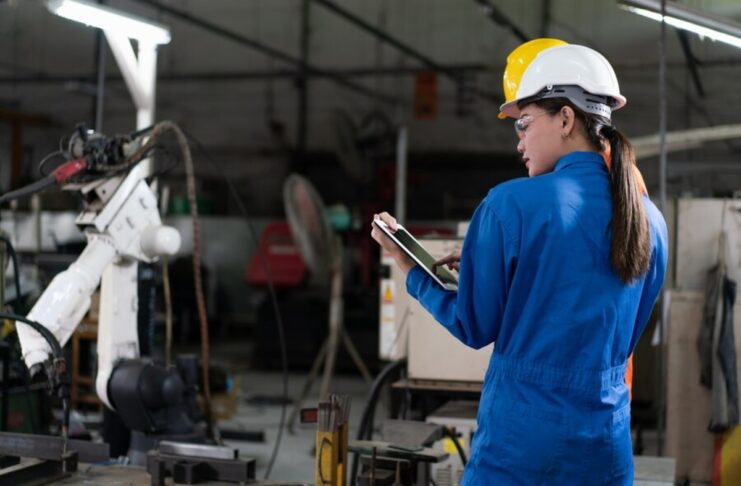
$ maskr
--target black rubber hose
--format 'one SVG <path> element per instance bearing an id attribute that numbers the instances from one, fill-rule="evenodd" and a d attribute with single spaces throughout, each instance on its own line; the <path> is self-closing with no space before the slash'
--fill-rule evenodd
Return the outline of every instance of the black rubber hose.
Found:
<path id="1" fill-rule="evenodd" d="M 372 435 L 373 423 L 373 418 L 377 401 L 384 384 L 387 380 L 403 367 L 406 366 L 406 359 L 401 359 L 387 365 L 377 376 L 372 385 L 369 397 L 366 403 L 356 437 L 357 440 L 370 439 Z M 355 486 L 357 479 L 357 471 L 359 463 L 359 454 L 355 453 L 353 459 L 351 473 L 351 484 Z"/>
<path id="2" fill-rule="evenodd" d="M 268 285 L 268 291 L 276 320 L 281 358 L 283 381 L 282 379 L 283 396 L 279 426 L 275 444 L 265 471 L 264 479 L 268 479 L 271 473 L 279 452 L 283 435 L 288 404 L 289 400 L 288 393 L 288 360 L 285 328 L 280 311 L 273 277 L 268 263 L 264 255 L 258 251 L 259 258 L 267 277 Z M 233 182 L 229 177 L 227 170 L 222 170 L 225 181 L 238 207 L 247 222 L 250 237 L 254 248 L 258 249 L 258 239 L 250 216 L 244 203 Z M 187 137 L 191 140 L 207 159 L 218 166 L 220 162 L 210 156 L 204 146 L 194 137 L 186 133 Z"/>
<path id="3" fill-rule="evenodd" d="M 465 467 L 467 463 L 467 457 L 464 450 L 461 445 L 456 434 L 452 430 L 447 427 L 443 427 L 443 435 L 451 439 L 459 455 L 463 465 Z"/>
<path id="4" fill-rule="evenodd" d="M 371 439 L 375 409 L 379 396 L 383 386 L 390 376 L 404 366 L 406 366 L 406 358 L 389 364 L 381 371 L 372 384 L 371 391 L 363 413 L 357 435 L 357 440 Z"/>
<path id="5" fill-rule="evenodd" d="M 50 347 L 53 355 L 55 359 L 64 359 L 62 348 L 57 339 L 50 330 L 39 323 L 19 315 L 8 313 L 0 313 L 0 319 L 6 319 L 15 321 L 19 321 L 28 325 L 38 332 L 46 340 Z M 62 421 L 62 434 L 65 438 L 68 432 L 69 420 L 69 398 L 62 397 L 63 418 Z"/>
<path id="6" fill-rule="evenodd" d="M 34 194 L 35 193 L 40 192 L 56 184 L 56 179 L 52 176 L 47 176 L 17 190 L 8 192 L 0 196 L 0 204 L 9 201 Z"/>
<path id="7" fill-rule="evenodd" d="M 22 305 L 22 301 L 20 281 L 20 267 L 17 254 L 10 240 L 4 236 L 0 236 L 0 241 L 2 241 L 6 244 L 7 252 L 10 254 L 14 269 L 14 282 L 16 290 L 16 305 L 14 306 L 14 311 L 19 314 L 23 312 Z"/>
<path id="8" fill-rule="evenodd" d="M 57 339 L 52 332 L 41 324 L 37 322 L 16 314 L 8 313 L 0 313 L 0 319 L 4 319 L 21 322 L 27 324 L 39 333 L 46 340 L 50 347 L 55 358 L 63 358 L 63 354 L 62 349 Z"/>
<path id="9" fill-rule="evenodd" d="M 37 424 L 37 418 L 35 414 L 31 398 L 30 378 L 30 372 L 24 364 L 23 368 L 24 372 L 24 387 L 26 398 L 26 405 L 28 408 L 28 413 L 30 418 L 31 426 L 32 433 L 35 434 L 39 433 L 39 427 Z M 39 407 L 40 410 L 40 404 Z"/>

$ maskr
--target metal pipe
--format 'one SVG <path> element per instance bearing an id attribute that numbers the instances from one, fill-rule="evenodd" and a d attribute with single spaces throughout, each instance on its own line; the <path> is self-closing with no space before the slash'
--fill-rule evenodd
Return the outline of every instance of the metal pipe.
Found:
<path id="1" fill-rule="evenodd" d="M 0 384 L 0 388 L 2 391 L 2 398 L 0 402 L 3 411 L 0 414 L 0 430 L 4 432 L 8 430 L 9 401 L 10 387 L 9 377 L 10 359 L 10 348 L 8 343 L 3 340 L 0 344 L 0 359 L 2 362 L 2 381 Z M 28 410 L 27 413 L 32 414 L 34 410 Z"/>
<path id="2" fill-rule="evenodd" d="M 141 40 L 139 43 L 137 64 L 138 64 L 139 83 L 146 98 L 147 104 L 143 106 L 137 106 L 137 120 L 136 129 L 142 129 L 153 125 L 155 119 L 156 97 L 156 76 L 157 54 L 157 45 L 145 43 Z M 152 173 L 151 166 L 147 171 L 147 175 Z M 148 159 L 142 162 L 152 163 Z"/>
<path id="3" fill-rule="evenodd" d="M 268 79 L 295 79 L 298 71 L 290 69 L 275 69 L 273 70 L 236 71 L 222 72 L 166 73 L 161 74 L 157 77 L 158 82 L 219 82 L 242 81 L 260 81 Z M 411 76 L 423 71 L 420 67 L 410 66 L 398 67 L 367 67 L 332 69 L 324 69 L 319 72 L 307 72 L 307 78 L 325 78 L 338 75 L 346 77 Z M 53 75 L 42 73 L 34 73 L 25 76 L 7 77 L 0 77 L 0 84 L 20 83 L 25 84 L 45 84 L 56 83 L 60 84 L 72 82 L 85 83 L 96 76 L 92 75 L 79 75 L 67 74 Z M 648 67 L 655 67 L 655 61 L 645 62 L 635 62 L 613 63 L 614 70 L 622 72 L 633 71 L 645 72 Z M 741 59 L 716 59 L 702 61 L 703 70 L 714 68 L 737 67 L 741 65 Z M 462 72 L 490 72 L 498 69 L 481 64 L 457 64 L 447 65 L 447 69 Z M 687 64 L 684 60 L 680 62 L 667 62 L 667 69 L 686 69 Z M 108 75 L 104 77 L 107 82 L 119 83 L 124 80 L 119 75 Z"/>
<path id="4" fill-rule="evenodd" d="M 106 38 L 133 100 L 138 111 L 150 107 L 150 100 L 146 88 L 142 83 L 138 67 L 139 62 L 131 46 L 129 38 L 125 35 L 109 31 L 105 31 Z"/>
<path id="5" fill-rule="evenodd" d="M 159 74 L 157 82 L 204 82 L 213 81 L 218 82 L 241 81 L 259 81 L 278 78 L 287 79 L 295 79 L 298 75 L 298 71 L 290 69 L 272 69 L 274 70 L 250 71 L 206 72 Z M 328 69 L 321 72 L 307 72 L 306 77 L 310 79 L 319 78 L 328 78 L 336 75 L 347 77 L 407 76 L 415 75 L 423 70 L 419 67 L 388 67 L 384 68 L 370 67 L 360 67 L 358 68 Z M 9 77 L 0 77 L 0 84 L 17 83 L 38 83 L 43 84 L 56 83 L 60 84 L 74 82 L 82 83 L 87 82 L 93 76 L 32 74 L 27 76 L 13 78 Z M 449 69 L 461 72 L 483 72 L 492 69 L 480 64 L 461 64 L 459 65 L 450 65 Z M 104 78 L 108 82 L 123 82 L 122 77 L 117 75 L 109 75 Z"/>
<path id="6" fill-rule="evenodd" d="M 407 155 L 408 151 L 407 128 L 406 126 L 400 126 L 397 140 L 396 181 L 395 218 L 402 224 L 406 224 L 406 194 L 407 164 L 408 160 Z"/>
<path id="7" fill-rule="evenodd" d="M 665 214 L 667 209 L 666 200 L 667 166 L 667 146 L 666 142 L 667 116 L 666 42 L 666 24 L 664 20 L 666 11 L 666 0 L 661 0 L 661 11 L 662 17 L 659 44 L 659 149 L 660 154 L 659 161 L 659 208 Z M 663 455 L 664 445 L 665 414 L 666 392 L 665 335 L 664 331 L 668 317 L 667 298 L 666 291 L 662 290 L 659 302 L 661 314 L 659 325 L 659 348 L 658 357 L 659 389 L 657 427 L 657 455 Z"/>
<path id="8" fill-rule="evenodd" d="M 551 7 L 552 5 L 551 0 L 542 0 L 541 16 L 540 31 L 540 37 L 548 37 L 548 32 L 551 21 Z"/>
<path id="9" fill-rule="evenodd" d="M 383 94 L 356 83 L 341 75 L 309 65 L 304 65 L 301 60 L 283 52 L 220 26 L 203 20 L 185 11 L 174 8 L 154 0 L 133 0 L 155 8 L 172 16 L 244 46 L 251 48 L 288 63 L 298 66 L 304 66 L 308 73 L 323 74 L 342 86 L 375 99 L 390 104 L 395 104 L 399 101 L 394 97 Z"/>
<path id="10" fill-rule="evenodd" d="M 531 39 L 515 24 L 494 5 L 488 0 L 473 0 L 481 6 L 484 12 L 491 20 L 500 25 L 507 28 L 522 42 L 526 42 Z"/>
<path id="11" fill-rule="evenodd" d="M 702 80 L 698 68 L 698 62 L 691 49 L 686 31 L 680 30 L 678 28 L 677 32 L 682 50 L 686 60 L 686 64 L 698 94 L 701 98 L 705 98 L 706 96 Z"/>
<path id="12" fill-rule="evenodd" d="M 5 303 L 6 273 L 5 272 L 8 254 L 7 253 L 7 243 L 0 241 L 0 309 L 5 309 Z M 7 237 L 4 231 L 0 230 L 0 237 Z M 20 270 L 18 268 L 14 268 L 14 272 L 18 272 Z M 16 299 L 20 299 L 20 295 L 16 295 Z"/>
<path id="13" fill-rule="evenodd" d="M 96 29 L 95 36 L 96 40 L 96 44 L 95 48 L 96 52 L 95 61 L 96 71 L 96 88 L 94 106 L 94 128 L 96 132 L 101 133 L 103 124 L 103 111 L 105 91 L 106 51 L 106 47 L 104 35 L 100 29 Z M 98 3 L 103 3 L 103 0 L 98 0 Z"/>
<path id="14" fill-rule="evenodd" d="M 309 0 L 302 0 L 301 11 L 301 22 L 300 45 L 301 63 L 299 67 L 298 88 L 297 141 L 297 149 L 299 165 L 303 159 L 303 156 L 306 150 L 307 141 L 308 119 L 308 82 L 307 69 L 309 54 L 309 21 L 310 7 Z"/>

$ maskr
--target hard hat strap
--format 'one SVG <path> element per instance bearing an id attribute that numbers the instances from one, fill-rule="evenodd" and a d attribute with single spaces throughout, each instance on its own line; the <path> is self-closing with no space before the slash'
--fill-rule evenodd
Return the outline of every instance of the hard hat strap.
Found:
<path id="1" fill-rule="evenodd" d="M 612 107 L 616 106 L 617 102 L 611 97 L 589 93 L 579 86 L 575 85 L 551 85 L 545 87 L 539 92 L 518 102 L 518 106 L 522 107 L 533 102 L 545 99 L 558 98 L 566 98 L 584 112 L 604 117 L 609 120 L 611 119 Z"/>

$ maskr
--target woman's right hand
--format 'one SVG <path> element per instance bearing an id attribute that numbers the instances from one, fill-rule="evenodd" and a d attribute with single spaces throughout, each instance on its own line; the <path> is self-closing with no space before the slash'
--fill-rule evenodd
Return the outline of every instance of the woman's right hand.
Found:
<path id="1" fill-rule="evenodd" d="M 459 271 L 460 267 L 461 251 L 459 250 L 454 250 L 452 253 L 436 261 L 433 265 L 433 271 L 439 266 L 447 265 L 447 267 L 451 270 Z"/>
<path id="2" fill-rule="evenodd" d="M 417 264 L 408 256 L 381 230 L 373 223 L 371 235 L 379 244 L 382 248 L 390 254 L 405 274 Z M 379 219 L 385 223 L 393 234 L 398 228 L 396 219 L 387 212 L 383 212 L 379 214 L 374 214 L 374 220 Z"/>

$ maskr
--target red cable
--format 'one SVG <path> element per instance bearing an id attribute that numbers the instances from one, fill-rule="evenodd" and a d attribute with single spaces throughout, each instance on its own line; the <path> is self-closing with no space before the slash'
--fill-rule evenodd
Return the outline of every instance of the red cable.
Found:
<path id="1" fill-rule="evenodd" d="M 52 178 L 53 176 L 58 185 L 75 175 L 84 170 L 88 167 L 87 161 L 84 159 L 76 159 L 67 162 L 54 169 L 50 175 Z"/>

